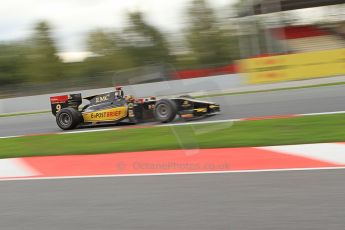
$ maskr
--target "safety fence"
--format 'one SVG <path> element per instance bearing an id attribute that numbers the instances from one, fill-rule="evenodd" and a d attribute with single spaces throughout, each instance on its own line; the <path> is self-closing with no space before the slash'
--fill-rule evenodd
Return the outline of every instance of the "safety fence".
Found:
<path id="1" fill-rule="evenodd" d="M 248 84 L 258 84 L 307 79 L 323 77 L 327 77 L 341 75 L 345 74 L 345 49 L 336 49 L 334 50 L 330 50 L 314 52 L 309 52 L 294 54 L 280 55 L 265 57 L 246 59 L 239 62 L 240 70 L 246 78 Z"/>

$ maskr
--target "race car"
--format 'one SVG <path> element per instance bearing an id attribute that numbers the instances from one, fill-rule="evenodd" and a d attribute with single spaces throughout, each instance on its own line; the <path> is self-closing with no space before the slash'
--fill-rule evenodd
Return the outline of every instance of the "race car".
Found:
<path id="1" fill-rule="evenodd" d="M 186 120 L 215 114 L 220 112 L 220 106 L 215 103 L 195 99 L 187 95 L 178 97 L 158 99 L 156 97 L 140 98 L 135 98 L 129 95 L 125 95 L 122 87 L 117 87 L 115 91 L 87 97 L 83 98 L 90 102 L 87 105 L 81 106 L 83 99 L 81 94 L 75 94 L 56 96 L 50 97 L 52 113 L 56 118 L 56 122 L 59 127 L 64 130 L 68 130 L 83 126 L 87 126 L 101 124 L 115 124 L 121 122 L 126 122 L 134 124 L 143 122 L 154 121 L 165 123 L 171 122 L 178 116 Z"/>

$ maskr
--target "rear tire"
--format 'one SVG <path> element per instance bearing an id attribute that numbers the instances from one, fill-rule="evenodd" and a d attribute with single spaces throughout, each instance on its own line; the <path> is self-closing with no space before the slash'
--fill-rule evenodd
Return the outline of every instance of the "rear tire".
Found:
<path id="1" fill-rule="evenodd" d="M 68 130 L 76 128 L 81 122 L 82 120 L 82 116 L 80 112 L 72 108 L 63 108 L 56 116 L 56 120 L 57 124 L 60 128 L 64 130 Z"/>
<path id="2" fill-rule="evenodd" d="M 162 99 L 158 101 L 155 106 L 154 115 L 156 120 L 162 122 L 162 123 L 166 123 L 170 122 L 174 120 L 176 116 L 178 111 L 176 103 L 172 100 L 166 99 Z"/>

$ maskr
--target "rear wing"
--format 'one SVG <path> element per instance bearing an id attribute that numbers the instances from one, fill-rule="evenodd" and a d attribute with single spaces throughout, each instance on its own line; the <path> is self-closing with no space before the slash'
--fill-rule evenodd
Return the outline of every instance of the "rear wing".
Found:
<path id="1" fill-rule="evenodd" d="M 69 94 L 71 95 L 66 95 L 56 96 L 50 97 L 50 100 L 52 113 L 54 116 L 64 108 L 70 107 L 75 109 L 78 110 L 78 108 L 82 103 L 82 95 L 80 94 Z"/>

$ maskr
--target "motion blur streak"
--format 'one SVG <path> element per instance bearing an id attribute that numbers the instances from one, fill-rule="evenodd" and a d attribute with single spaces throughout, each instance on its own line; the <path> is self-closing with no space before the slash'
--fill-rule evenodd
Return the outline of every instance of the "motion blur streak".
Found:
<path id="1" fill-rule="evenodd" d="M 31 102 L 45 106 L 44 95 L 40 103 L 26 96 L 97 89 L 157 82 L 167 83 L 168 88 L 178 87 L 186 81 L 197 82 L 205 77 L 212 79 L 207 90 L 201 83 L 182 92 L 210 91 L 205 94 L 219 94 L 212 99 L 221 106 L 222 113 L 199 122 L 214 122 L 255 117 L 259 119 L 314 115 L 322 113 L 339 113 L 345 110 L 345 80 L 327 81 L 332 77 L 345 75 L 345 0 L 178 0 L 170 1 L 154 0 L 80 1 L 58 0 L 43 1 L 31 0 L 13 0 L 0 2 L 0 98 L 5 98 L 10 104 L 0 103 L 0 113 L 7 113 L 40 110 L 31 107 Z M 210 149 L 198 150 L 188 132 L 178 135 L 173 132 L 166 137 L 152 128 L 139 143 L 138 138 L 128 142 L 139 130 L 109 133 L 115 136 L 101 136 L 108 133 L 82 134 L 90 130 L 79 129 L 74 134 L 6 139 L 0 139 L 5 157 L 23 156 L 20 151 L 28 149 L 28 156 L 32 156 L 44 146 L 55 150 L 48 154 L 76 153 L 78 147 L 85 147 L 80 154 L 103 151 L 105 139 L 112 144 L 108 149 L 109 155 L 78 155 L 47 157 L 44 152 L 40 157 L 6 159 L 0 160 L 0 229 L 9 230 L 69 230 L 105 230 L 109 229 L 132 230 L 177 229 L 220 230 L 239 229 L 272 230 L 283 229 L 344 230 L 345 188 L 343 114 L 289 119 L 299 122 L 290 125 L 284 120 L 249 121 L 227 126 L 227 130 L 212 138 L 211 125 L 206 125 L 198 140 Z M 64 132 L 57 128 L 52 114 L 42 114 L 8 117 L 0 115 L 0 138 Z M 133 143 L 133 147 L 144 148 L 143 142 L 157 145 L 157 151 L 146 152 L 116 153 L 121 147 L 131 147 L 123 143 Z M 257 87 L 267 91 L 233 95 L 221 94 L 237 88 Z M 306 83 L 299 85 L 299 80 L 316 78 L 325 80 L 313 89 Z M 271 85 L 275 83 L 294 85 L 294 89 L 279 91 Z M 186 155 L 185 150 L 159 151 L 163 146 L 193 150 Z M 233 146 L 254 145 L 267 147 L 219 148 L 229 143 Z M 93 128 L 94 132 L 117 129 L 124 126 Z M 325 143 L 296 145 L 303 142 L 321 142 L 320 138 L 326 138 Z M 162 86 L 162 95 L 170 95 Z M 89 136 L 87 146 L 82 136 Z M 73 146 L 68 146 L 68 140 L 75 141 Z M 25 97 L 24 103 L 17 97 Z M 35 145 L 31 139 L 39 139 Z M 245 142 L 251 138 L 256 142 Z M 191 132 L 197 133 L 192 125 Z M 180 125 L 178 120 L 172 124 Z"/>

